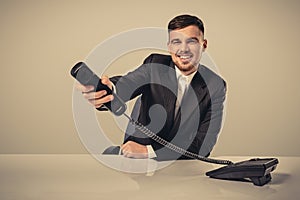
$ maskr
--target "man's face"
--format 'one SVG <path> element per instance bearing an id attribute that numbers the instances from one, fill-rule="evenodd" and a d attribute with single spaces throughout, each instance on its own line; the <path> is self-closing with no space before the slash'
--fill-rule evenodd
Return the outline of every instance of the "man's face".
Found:
<path id="1" fill-rule="evenodd" d="M 173 61 L 180 70 L 186 75 L 190 74 L 198 69 L 198 66 L 201 58 L 202 52 L 206 47 L 207 41 L 203 39 L 203 34 L 197 26 L 192 25 L 184 28 L 170 31 L 169 36 L 168 48 L 171 55 Z"/>

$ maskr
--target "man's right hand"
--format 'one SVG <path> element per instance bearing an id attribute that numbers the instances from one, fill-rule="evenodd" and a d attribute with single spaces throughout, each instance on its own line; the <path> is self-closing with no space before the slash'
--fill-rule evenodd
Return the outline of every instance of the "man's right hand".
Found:
<path id="1" fill-rule="evenodd" d="M 108 93 L 104 90 L 102 90 L 95 92 L 94 91 L 94 87 L 90 85 L 89 86 L 85 86 L 81 84 L 78 81 L 78 84 L 76 84 L 76 89 L 82 92 L 83 96 L 94 106 L 97 108 L 101 107 L 103 104 L 109 102 L 113 100 L 113 95 L 110 95 L 104 96 Z M 101 82 L 106 85 L 111 89 L 113 84 L 112 83 L 107 76 L 102 76 L 101 78 Z"/>

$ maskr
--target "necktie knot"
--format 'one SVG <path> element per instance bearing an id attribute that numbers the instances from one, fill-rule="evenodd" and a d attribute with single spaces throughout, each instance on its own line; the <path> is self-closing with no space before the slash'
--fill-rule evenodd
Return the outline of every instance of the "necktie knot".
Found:
<path id="1" fill-rule="evenodd" d="M 180 75 L 178 79 L 178 91 L 179 89 L 182 94 L 184 93 L 188 83 L 187 78 L 181 75 Z"/>

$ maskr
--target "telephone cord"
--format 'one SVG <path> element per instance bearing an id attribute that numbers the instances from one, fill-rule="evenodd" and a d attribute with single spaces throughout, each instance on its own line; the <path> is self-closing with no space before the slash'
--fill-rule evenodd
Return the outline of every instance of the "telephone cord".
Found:
<path id="1" fill-rule="evenodd" d="M 131 124 L 132 124 L 144 134 L 148 137 L 152 139 L 162 145 L 178 153 L 190 158 L 199 160 L 210 163 L 225 165 L 229 165 L 234 164 L 232 161 L 226 160 L 222 160 L 209 158 L 201 156 L 195 153 L 193 153 L 175 145 L 158 136 L 146 127 L 139 122 L 137 121 L 135 121 L 125 113 L 124 114 L 129 120 Z"/>

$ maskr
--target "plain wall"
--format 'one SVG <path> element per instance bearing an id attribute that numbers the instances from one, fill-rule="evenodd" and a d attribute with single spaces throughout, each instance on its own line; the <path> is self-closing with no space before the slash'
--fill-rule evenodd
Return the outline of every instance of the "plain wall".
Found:
<path id="1" fill-rule="evenodd" d="M 217 144 L 213 151 L 213 155 L 278 155 L 300 156 L 299 140 L 300 120 L 300 61 L 299 57 L 300 47 L 300 1 L 286 0 L 247 1 L 231 0 L 204 1 L 200 0 L 188 1 L 161 1 L 156 0 L 148 1 L 91 1 L 87 0 L 69 1 L 23 1 L 0 1 L 0 45 L 1 67 L 0 90 L 1 95 L 0 136 L 0 153 L 87 153 L 78 136 L 73 119 L 72 110 L 72 96 L 74 80 L 69 75 L 70 68 L 79 60 L 83 60 L 95 46 L 113 35 L 135 28 L 150 27 L 166 27 L 169 20 L 177 15 L 185 13 L 197 15 L 204 21 L 206 30 L 205 35 L 208 40 L 208 47 L 207 51 L 217 65 L 228 86 L 227 102 L 225 123 Z M 119 74 L 140 64 L 151 51 L 146 50 L 131 53 L 122 57 L 113 64 L 109 75 Z M 122 142 L 122 136 L 111 122 L 110 113 L 101 113 L 109 138 L 115 143 Z"/>

